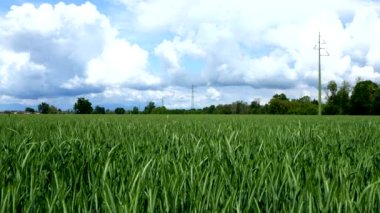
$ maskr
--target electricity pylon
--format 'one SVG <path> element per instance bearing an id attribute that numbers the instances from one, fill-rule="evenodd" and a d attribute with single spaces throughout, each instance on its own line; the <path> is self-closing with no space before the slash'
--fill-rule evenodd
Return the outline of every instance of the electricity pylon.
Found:
<path id="1" fill-rule="evenodd" d="M 314 48 L 314 49 L 318 50 L 318 115 L 320 116 L 322 115 L 322 111 L 321 94 L 321 60 L 321 56 L 329 56 L 329 54 L 325 49 L 325 48 L 320 45 L 323 45 L 327 43 L 322 39 L 321 41 L 321 35 L 319 32 L 318 43 Z M 322 55 L 321 50 L 324 50 L 324 52 Z"/>

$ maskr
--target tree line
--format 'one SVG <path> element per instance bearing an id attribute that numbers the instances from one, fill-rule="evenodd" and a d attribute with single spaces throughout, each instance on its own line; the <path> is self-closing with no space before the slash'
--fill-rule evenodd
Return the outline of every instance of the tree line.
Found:
<path id="1" fill-rule="evenodd" d="M 81 114 L 108 114 L 112 113 L 117 114 L 206 114 L 285 114 L 308 115 L 316 115 L 318 112 L 318 101 L 312 99 L 308 96 L 304 96 L 298 99 L 290 99 L 283 93 L 273 96 L 267 104 L 261 105 L 258 100 L 249 103 L 242 101 L 238 101 L 228 104 L 211 105 L 203 108 L 195 109 L 168 109 L 164 106 L 157 107 L 154 102 L 149 102 L 141 111 L 136 106 L 129 110 L 119 107 L 114 110 L 110 110 L 100 106 L 92 107 L 92 103 L 87 99 L 83 97 L 79 98 L 71 110 L 64 112 L 56 107 L 48 104 L 44 102 L 38 105 L 38 112 L 44 114 L 72 113 Z M 326 89 L 326 100 L 323 106 L 323 114 L 328 115 L 380 115 L 380 86 L 370 80 L 362 81 L 359 80 L 352 88 L 348 82 L 344 81 L 339 85 L 334 81 L 328 82 Z M 35 110 L 31 108 L 26 108 L 25 111 L 31 113 L 35 113 Z"/>

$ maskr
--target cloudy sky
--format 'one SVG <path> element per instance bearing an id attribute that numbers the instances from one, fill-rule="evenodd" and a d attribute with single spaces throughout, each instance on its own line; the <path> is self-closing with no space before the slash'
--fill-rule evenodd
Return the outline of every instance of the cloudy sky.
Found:
<path id="1" fill-rule="evenodd" d="M 1 0 L 0 7 L 0 109 L 22 109 L 26 106 L 36 107 L 40 102 L 44 101 L 64 109 L 71 108 L 78 97 L 86 97 L 95 105 L 110 107 L 121 106 L 126 107 L 135 106 L 144 107 L 149 100 L 161 105 L 162 98 L 167 108 L 189 108 L 191 104 L 191 85 L 195 85 L 195 107 L 241 100 L 248 102 L 259 99 L 264 104 L 276 93 L 284 92 L 289 98 L 298 98 L 305 95 L 317 98 L 318 54 L 313 48 L 318 40 L 318 31 L 322 34 L 329 57 L 323 57 L 323 85 L 332 79 L 339 83 L 345 80 L 353 84 L 358 78 L 371 80 L 380 83 L 380 2 L 376 0 L 289 0 L 285 1 L 271 0 L 97 0 L 90 1 L 72 0 L 38 0 L 34 1 L 14 0 Z"/>

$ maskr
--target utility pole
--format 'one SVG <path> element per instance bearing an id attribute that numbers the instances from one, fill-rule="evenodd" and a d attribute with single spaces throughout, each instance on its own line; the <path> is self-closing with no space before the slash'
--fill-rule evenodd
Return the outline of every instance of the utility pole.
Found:
<path id="1" fill-rule="evenodd" d="M 321 94 L 321 88 L 322 90 L 321 81 L 321 56 L 329 56 L 329 54 L 325 49 L 325 48 L 320 45 L 323 45 L 327 43 L 323 40 L 321 40 L 321 35 L 319 32 L 318 40 L 318 44 L 313 48 L 318 50 L 318 115 L 320 116 L 322 115 L 322 111 Z M 325 50 L 323 55 L 321 52 L 321 50 Z"/>
<path id="2" fill-rule="evenodd" d="M 195 108 L 194 103 L 194 85 L 192 85 L 192 89 L 191 102 L 191 109 L 195 109 L 194 106 Z"/>

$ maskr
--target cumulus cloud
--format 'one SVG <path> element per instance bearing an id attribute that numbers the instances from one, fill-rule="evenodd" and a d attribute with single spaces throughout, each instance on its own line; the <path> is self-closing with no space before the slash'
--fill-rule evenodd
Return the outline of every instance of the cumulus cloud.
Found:
<path id="1" fill-rule="evenodd" d="M 29 98 L 71 96 L 81 94 L 102 92 L 105 87 L 123 85 L 129 87 L 146 87 L 155 86 L 160 83 L 160 79 L 147 71 L 148 57 L 148 52 L 137 45 L 119 37 L 118 32 L 111 24 L 109 19 L 98 11 L 95 5 L 89 2 L 80 5 L 60 3 L 55 5 L 43 4 L 37 7 L 32 4 L 24 4 L 20 6 L 12 6 L 9 12 L 4 16 L 0 18 L 0 91 L 6 95 L 22 98 Z"/>
<path id="2" fill-rule="evenodd" d="M 374 72 L 380 71 L 379 40 L 375 38 L 380 35 L 379 4 L 374 1 L 346 0 L 328 1 L 330 0 L 314 1 L 293 0 L 281 2 L 273 0 L 266 1 L 226 0 L 214 0 L 178 1 L 174 2 L 167 0 L 145 1 L 129 0 L 128 5 L 131 12 L 135 13 L 136 27 L 149 32 L 171 32 L 175 37 L 171 40 L 165 40 L 155 48 L 155 52 L 169 73 L 176 73 L 177 77 L 173 79 L 172 84 L 188 74 L 186 70 L 187 62 L 183 58 L 192 53 L 182 47 L 190 44 L 201 52 L 205 67 L 199 75 L 198 83 L 205 85 L 249 85 L 255 88 L 287 89 L 306 84 L 312 87 L 317 87 L 317 52 L 312 48 L 318 40 L 318 32 L 322 32 L 323 38 L 328 42 L 325 46 L 331 54 L 329 58 L 323 58 L 323 83 L 333 80 L 350 80 L 356 66 L 364 70 L 369 66 L 374 68 Z M 369 72 L 361 71 L 357 75 L 370 79 L 375 76 Z"/>
<path id="3" fill-rule="evenodd" d="M 186 107 L 190 105 L 190 85 L 194 84 L 200 93 L 195 99 L 199 106 L 221 103 L 238 100 L 249 101 L 256 97 L 265 102 L 276 92 L 284 92 L 290 97 L 296 98 L 306 94 L 315 97 L 317 84 L 318 52 L 312 49 L 318 40 L 318 31 L 327 43 L 323 45 L 329 52 L 331 56 L 322 58 L 322 81 L 324 85 L 330 80 L 355 82 L 357 78 L 368 79 L 379 82 L 380 66 L 380 41 L 377 37 L 380 33 L 380 4 L 373 0 L 321 0 L 317 1 L 291 0 L 286 1 L 270 0 L 183 0 L 179 1 L 165 0 L 109 0 L 125 4 L 125 17 L 117 17 L 124 22 L 114 24 L 115 20 L 103 14 L 91 3 L 76 5 L 61 3 L 55 5 L 43 4 L 39 6 L 28 4 L 12 7 L 9 12 L 0 18 L 0 91 L 4 97 L 33 98 L 56 97 L 66 96 L 75 97 L 81 94 L 91 94 L 91 97 L 118 102 L 120 100 L 128 102 L 167 99 L 168 106 L 177 107 Z"/>
<path id="4" fill-rule="evenodd" d="M 207 56 L 206 55 L 204 51 L 197 45 L 192 42 L 192 40 L 186 40 L 182 41 L 179 37 L 175 37 L 173 41 L 164 40 L 163 42 L 158 45 L 155 49 L 155 55 L 159 57 L 164 63 L 170 72 L 174 73 L 180 71 L 181 67 L 180 66 L 183 56 L 191 56 L 199 58 L 203 58 Z"/>
<path id="5" fill-rule="evenodd" d="M 123 40 L 117 39 L 107 44 L 101 55 L 89 61 L 86 68 L 86 77 L 85 82 L 92 85 L 123 85 L 127 87 L 146 87 L 158 85 L 160 83 L 160 79 L 146 72 L 148 57 L 148 52 L 135 45 L 131 45 L 127 42 Z"/>
<path id="6" fill-rule="evenodd" d="M 206 92 L 207 96 L 212 100 L 217 101 L 219 101 L 221 97 L 221 93 L 216 89 L 212 87 L 211 87 L 207 89 Z"/>

